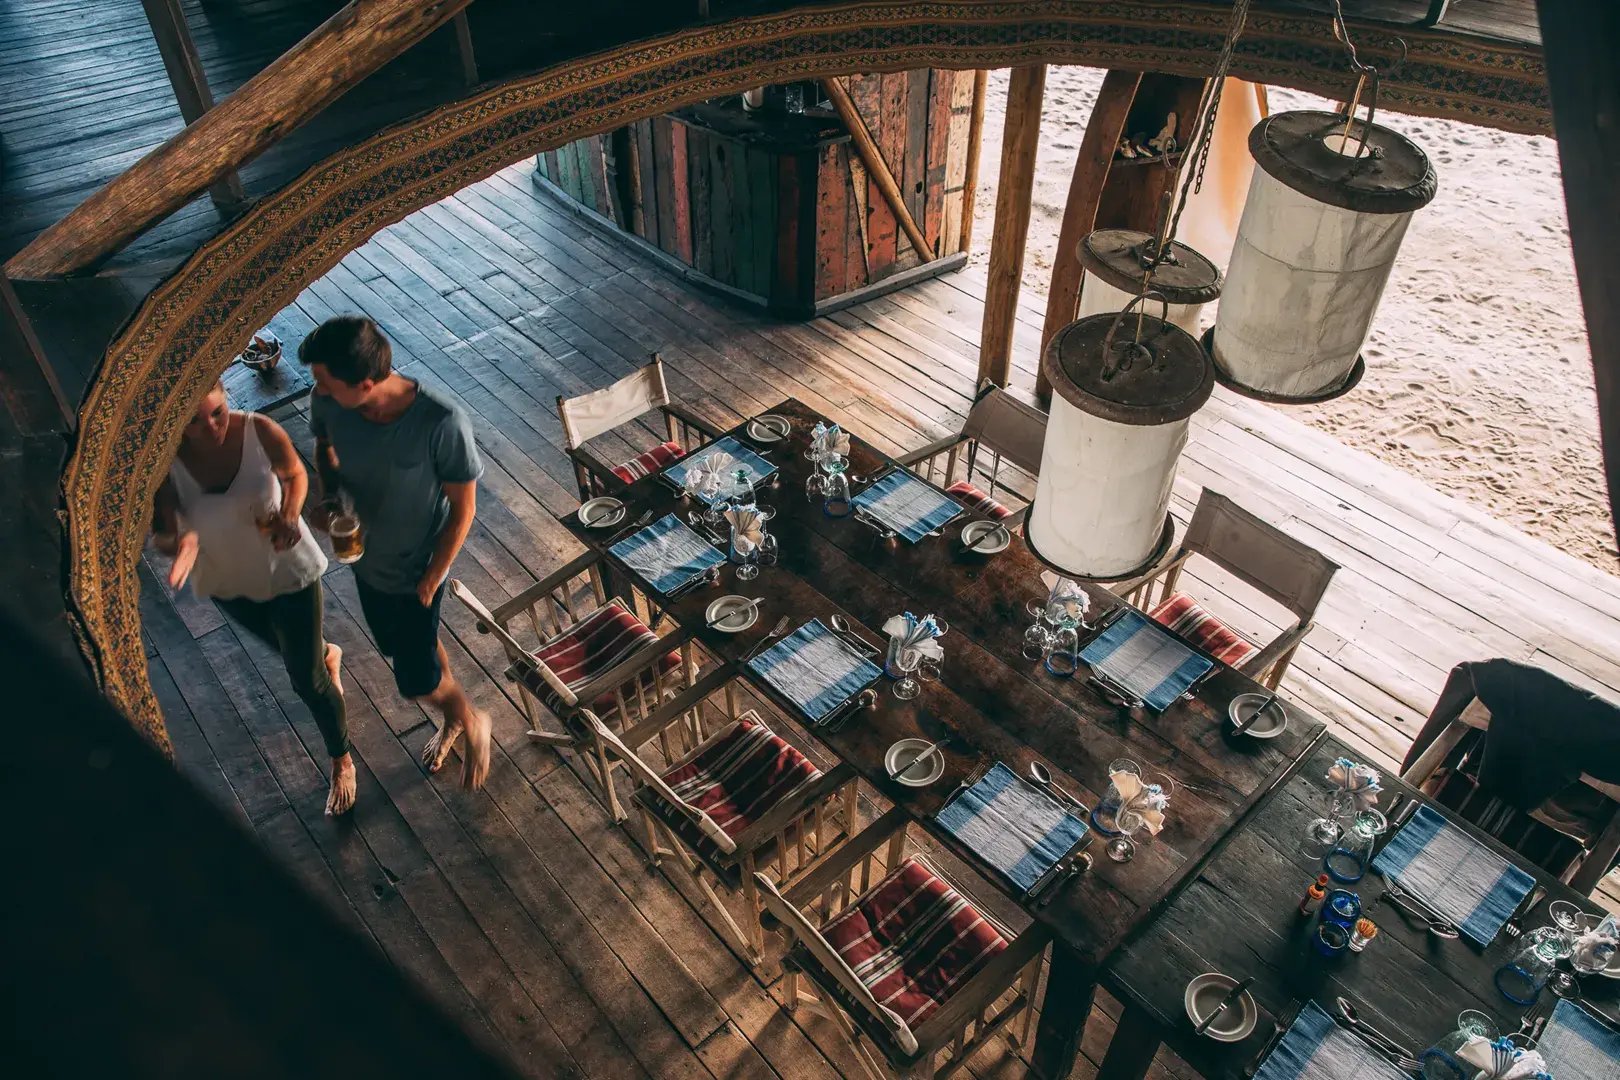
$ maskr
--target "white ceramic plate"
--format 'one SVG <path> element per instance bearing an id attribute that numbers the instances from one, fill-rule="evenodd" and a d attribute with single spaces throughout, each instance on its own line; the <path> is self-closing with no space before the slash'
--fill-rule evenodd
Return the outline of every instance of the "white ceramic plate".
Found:
<path id="1" fill-rule="evenodd" d="M 747 430 L 749 437 L 758 443 L 773 443 L 784 439 L 791 433 L 792 425 L 788 419 L 774 414 L 764 414 L 750 421 Z"/>
<path id="2" fill-rule="evenodd" d="M 1264 740 L 1278 737 L 1287 727 L 1286 707 L 1280 698 L 1254 725 L 1244 732 L 1246 736 Z M 1234 697 L 1229 706 L 1229 717 L 1234 727 L 1248 720 L 1270 695 L 1259 693 L 1244 693 Z"/>
<path id="3" fill-rule="evenodd" d="M 904 738 L 891 745 L 885 756 L 885 769 L 891 774 L 907 769 L 930 744 L 927 740 L 915 738 Z M 943 754 L 936 750 L 920 765 L 897 780 L 904 786 L 924 787 L 939 779 L 943 774 L 945 766 Z"/>
<path id="4" fill-rule="evenodd" d="M 1207 973 L 1190 980 L 1184 995 L 1184 1007 L 1195 1028 L 1216 1009 L 1237 983 L 1235 979 L 1219 973 Z M 1254 1031 L 1258 1018 L 1258 1009 L 1251 995 L 1246 991 L 1203 1034 L 1217 1041 L 1230 1043 L 1241 1041 Z"/>
<path id="5" fill-rule="evenodd" d="M 616 525 L 624 519 L 626 508 L 621 500 L 607 495 L 589 500 L 580 506 L 579 517 L 581 524 L 588 528 L 606 528 Z"/>
<path id="6" fill-rule="evenodd" d="M 708 606 L 705 613 L 705 620 L 717 630 L 728 633 L 739 633 L 753 626 L 759 619 L 759 605 L 747 607 L 751 599 L 735 594 L 728 594 L 717 599 Z"/>
<path id="7" fill-rule="evenodd" d="M 998 534 L 993 538 L 974 550 L 973 554 L 990 555 L 1005 551 L 1010 544 L 1011 531 L 999 522 L 990 520 L 971 521 L 963 527 L 961 534 L 962 544 L 969 548 L 983 537 L 992 532 Z"/>

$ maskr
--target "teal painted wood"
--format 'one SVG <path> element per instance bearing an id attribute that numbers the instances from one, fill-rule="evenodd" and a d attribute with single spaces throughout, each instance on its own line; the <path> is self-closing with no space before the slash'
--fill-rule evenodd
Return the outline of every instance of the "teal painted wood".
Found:
<path id="1" fill-rule="evenodd" d="M 733 232 L 733 204 L 731 186 L 733 147 L 717 139 L 709 139 L 710 179 L 710 207 L 713 257 L 711 274 L 717 280 L 730 285 L 736 284 Z"/>
<path id="2" fill-rule="evenodd" d="M 753 270 L 751 291 L 767 297 L 770 293 L 777 245 L 783 241 L 783 230 L 778 219 L 777 171 L 774 166 L 776 156 L 761 149 L 750 149 L 747 154 L 748 187 L 750 191 L 754 224 L 752 262 Z"/>

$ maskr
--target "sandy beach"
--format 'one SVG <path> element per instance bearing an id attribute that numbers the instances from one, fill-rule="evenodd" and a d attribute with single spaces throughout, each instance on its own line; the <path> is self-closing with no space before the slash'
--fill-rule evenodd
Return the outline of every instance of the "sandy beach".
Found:
<path id="1" fill-rule="evenodd" d="M 1549 138 L 1513 135 L 1455 122 L 1380 112 L 1378 121 L 1409 136 L 1429 153 L 1439 177 L 1439 194 L 1413 220 L 1365 352 L 1367 376 L 1352 393 L 1328 405 L 1287 410 L 1293 415 L 1610 573 L 1620 570 L 1602 470 L 1591 367 L 1570 249 L 1555 143 Z M 1024 287 L 1045 296 L 1073 162 L 1102 76 L 1096 68 L 1056 67 L 1049 69 Z M 975 209 L 975 262 L 986 261 L 993 217 L 1008 73 L 1003 69 L 991 74 L 979 194 Z M 1271 109 L 1332 107 L 1308 94 L 1272 89 Z"/>

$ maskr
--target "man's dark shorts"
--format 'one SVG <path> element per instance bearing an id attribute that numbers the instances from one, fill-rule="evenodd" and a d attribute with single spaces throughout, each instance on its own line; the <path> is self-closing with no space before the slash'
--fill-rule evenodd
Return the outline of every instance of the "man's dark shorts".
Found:
<path id="1" fill-rule="evenodd" d="M 398 594 L 378 591 L 356 576 L 356 583 L 364 617 L 381 653 L 391 660 L 398 693 L 409 699 L 426 697 L 437 689 L 443 674 L 438 651 L 438 635 L 441 606 L 446 587 L 442 584 L 434 595 L 431 606 L 423 607 L 416 593 Z"/>

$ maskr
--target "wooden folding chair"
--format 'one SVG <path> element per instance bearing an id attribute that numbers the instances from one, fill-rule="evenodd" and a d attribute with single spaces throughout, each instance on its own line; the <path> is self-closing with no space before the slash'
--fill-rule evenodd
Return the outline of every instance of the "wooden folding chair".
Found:
<path id="1" fill-rule="evenodd" d="M 1339 566 L 1326 557 L 1251 514 L 1224 495 L 1203 489 L 1182 543 L 1167 560 L 1140 577 L 1112 586 L 1114 592 L 1149 612 L 1154 619 L 1190 639 L 1214 657 L 1276 690 L 1296 651 L 1313 626 L 1314 612 Z M 1194 555 L 1205 558 L 1286 609 L 1296 620 L 1263 647 L 1226 625 L 1177 588 L 1182 569 Z"/>
<path id="2" fill-rule="evenodd" d="M 661 638 L 634 612 L 641 602 L 633 592 L 627 600 L 608 595 L 602 576 L 601 555 L 589 552 L 490 611 L 459 579 L 450 581 L 450 592 L 476 615 L 480 632 L 493 633 L 502 644 L 511 663 L 505 674 L 518 685 L 520 707 L 531 728 L 526 734 L 540 743 L 578 751 L 603 787 L 615 822 L 627 818 L 614 784 L 615 764 L 596 740 L 592 728 L 576 717 L 581 705 L 590 706 L 597 717 L 640 740 L 657 736 L 669 745 L 671 727 L 680 723 L 702 733 L 710 722 L 704 713 L 707 699 L 727 684 L 727 669 L 719 664 L 704 672 L 690 632 L 677 627 Z M 514 634 L 520 620 L 526 621 L 535 644 L 526 647 Z M 542 726 L 542 716 L 550 714 L 557 722 L 553 729 Z M 734 704 L 729 697 L 722 711 L 734 716 Z"/>
<path id="3" fill-rule="evenodd" d="M 1491 721 L 1491 711 L 1475 697 L 1403 774 L 1403 779 L 1547 871 L 1563 879 L 1577 892 L 1590 893 L 1609 870 L 1620 850 L 1620 787 L 1583 773 L 1579 781 L 1586 791 L 1556 796 L 1529 812 L 1506 803 L 1478 782 L 1476 757 Z"/>
<path id="4" fill-rule="evenodd" d="M 787 937 L 788 1005 L 827 1015 L 851 1043 L 862 1067 L 871 1077 L 948 1077 L 997 1034 L 1021 1019 L 1019 1033 L 1007 1035 L 1014 1045 L 1028 1041 L 1036 979 L 1049 933 L 1036 923 L 1015 936 L 992 919 L 922 855 L 906 853 L 906 816 L 896 807 L 784 891 L 762 875 L 757 880 L 770 927 Z M 936 1059 L 944 1050 L 949 1057 L 935 1069 Z"/>
<path id="5" fill-rule="evenodd" d="M 718 437 L 719 431 L 670 399 L 660 356 L 654 352 L 649 365 L 607 387 L 572 398 L 558 397 L 558 411 L 563 425 L 568 452 L 573 461 L 582 500 L 618 490 L 640 478 L 664 468 Z M 629 424 L 653 410 L 662 413 L 668 440 L 625 461 L 612 464 L 587 445 L 591 439 Z"/>
<path id="6" fill-rule="evenodd" d="M 634 796 L 645 831 L 645 847 L 651 865 L 660 866 L 664 855 L 674 856 L 709 903 L 739 953 L 755 965 L 762 961 L 764 941 L 759 919 L 761 906 L 756 879 L 789 884 L 856 830 L 858 781 L 854 769 L 842 763 L 824 772 L 803 753 L 777 735 L 751 710 L 693 746 L 689 738 L 672 759 L 665 746 L 665 766 L 656 768 L 642 755 L 651 733 L 632 731 L 620 736 L 587 709 L 581 714 L 593 728 L 597 745 L 626 766 L 639 785 Z M 716 885 L 743 901 L 741 919 L 715 889 Z"/>
<path id="7" fill-rule="evenodd" d="M 961 431 L 900 457 L 898 462 L 939 485 L 971 509 L 1004 520 L 1014 529 L 1020 526 L 1028 505 L 1015 511 L 997 497 L 1003 459 L 1034 477 L 1039 472 L 1047 417 L 1044 412 L 1017 399 L 1002 388 L 987 382 L 972 406 Z M 962 479 L 956 477 L 958 463 L 966 464 Z M 980 487 L 976 479 L 983 478 L 987 487 Z M 1003 490 L 1003 497 L 1013 494 Z"/>

